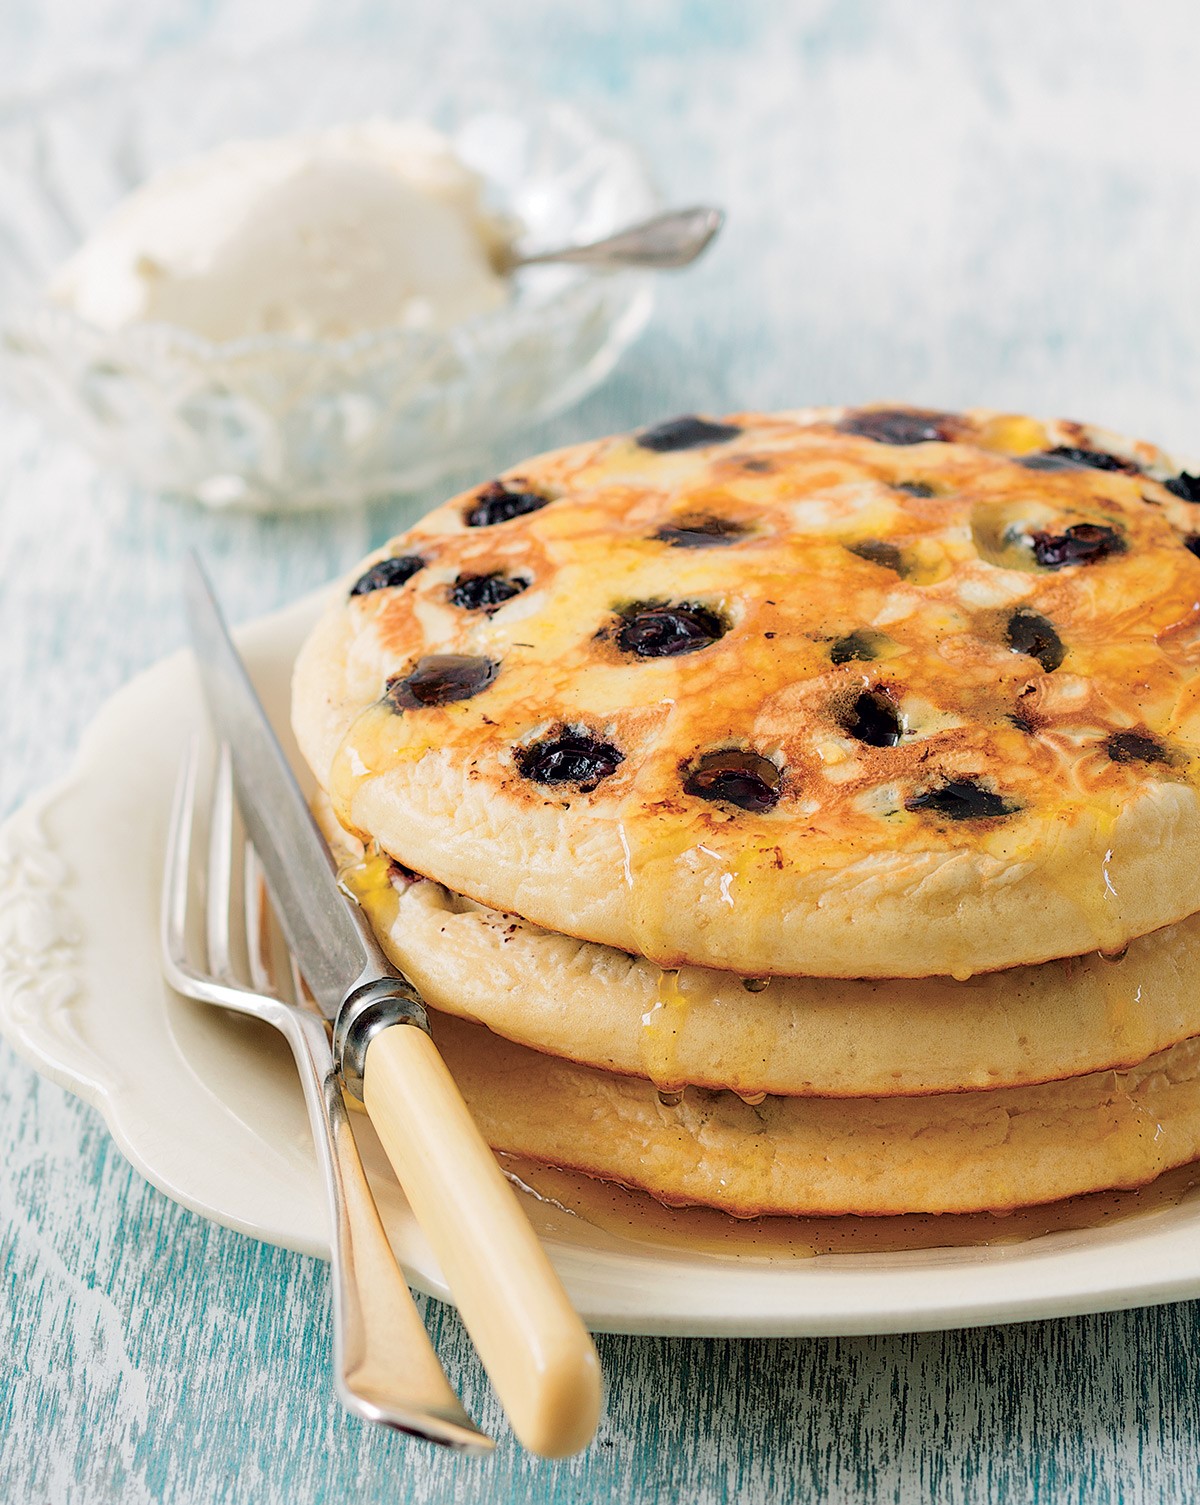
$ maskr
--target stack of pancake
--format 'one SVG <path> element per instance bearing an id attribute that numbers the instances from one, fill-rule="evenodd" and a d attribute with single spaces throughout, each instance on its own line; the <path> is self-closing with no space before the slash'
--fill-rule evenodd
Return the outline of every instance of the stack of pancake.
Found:
<path id="1" fill-rule="evenodd" d="M 389 953 L 437 1012 L 434 1031 L 487 1139 L 499 1150 L 740 1215 L 995 1211 L 1144 1182 L 1200 1154 L 1200 482 L 1156 448 L 1075 423 L 877 407 L 686 419 L 544 455 L 436 510 L 356 570 L 302 649 L 294 684 L 295 733 L 326 797 L 326 828 Z"/>

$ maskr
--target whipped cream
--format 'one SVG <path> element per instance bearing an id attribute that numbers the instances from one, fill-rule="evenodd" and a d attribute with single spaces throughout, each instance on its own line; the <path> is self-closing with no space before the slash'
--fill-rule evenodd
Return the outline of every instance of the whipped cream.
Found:
<path id="1" fill-rule="evenodd" d="M 155 175 L 120 203 L 51 279 L 49 295 L 95 325 L 111 331 L 148 320 L 178 325 L 219 342 L 269 332 L 333 340 L 388 326 L 443 330 L 496 307 L 508 297 L 507 281 L 498 270 L 512 227 L 483 208 L 483 181 L 460 161 L 445 138 L 423 123 L 374 120 L 285 138 L 231 143 Z"/>

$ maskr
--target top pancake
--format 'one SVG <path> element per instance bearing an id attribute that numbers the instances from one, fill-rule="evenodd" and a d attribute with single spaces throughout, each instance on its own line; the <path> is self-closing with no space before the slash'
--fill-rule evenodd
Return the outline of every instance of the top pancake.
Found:
<path id="1" fill-rule="evenodd" d="M 344 823 L 447 887 L 551 929 L 644 955 L 667 967 L 690 963 L 755 975 L 956 976 L 1122 945 L 1200 909 L 1200 559 L 1191 551 L 1200 485 L 1157 448 L 1089 428 L 976 411 L 956 415 L 877 407 L 683 421 L 550 453 L 436 510 L 357 571 L 304 646 L 295 673 L 294 720 L 299 743 Z"/>

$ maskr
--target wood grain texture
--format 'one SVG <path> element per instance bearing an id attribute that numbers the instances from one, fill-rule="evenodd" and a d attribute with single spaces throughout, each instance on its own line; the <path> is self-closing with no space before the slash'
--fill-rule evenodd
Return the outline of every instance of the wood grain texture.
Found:
<path id="1" fill-rule="evenodd" d="M 1195 296 L 1200 35 L 1189 0 L 1100 0 L 1083 12 L 1021 0 L 1002 7 L 781 4 L 746 7 L 668 0 L 478 0 L 468 25 L 433 0 L 390 9 L 369 0 L 87 0 L 0 7 L 0 89 L 200 40 L 240 50 L 305 36 L 419 48 L 437 67 L 509 74 L 517 85 L 572 97 L 636 134 L 677 200 L 716 200 L 731 210 L 726 237 L 695 271 L 664 282 L 654 326 L 606 387 L 572 415 L 506 441 L 475 474 L 546 447 L 684 411 L 894 397 L 947 406 L 977 402 L 1087 417 L 1200 451 L 1200 303 Z M 447 1367 L 473 1415 L 503 1438 L 491 1461 L 457 1461 L 344 1417 L 331 1400 L 327 1269 L 206 1223 L 151 1190 L 117 1154 L 98 1116 L 0 1050 L 0 1502 L 84 1505 L 352 1502 L 698 1505 L 777 1501 L 1187 1502 L 1200 1495 L 1200 1314 L 1195 1304 L 1001 1329 L 855 1340 L 756 1342 L 599 1339 L 610 1399 L 596 1446 L 567 1463 L 539 1463 L 514 1445 L 453 1311 L 422 1303 Z M 0 814 L 64 769 L 84 727 L 108 692 L 183 640 L 175 573 L 185 547 L 201 548 L 234 620 L 269 610 L 330 576 L 472 475 L 464 473 L 421 497 L 339 516 L 289 521 L 218 516 L 132 494 L 14 410 L 0 408 Z"/>

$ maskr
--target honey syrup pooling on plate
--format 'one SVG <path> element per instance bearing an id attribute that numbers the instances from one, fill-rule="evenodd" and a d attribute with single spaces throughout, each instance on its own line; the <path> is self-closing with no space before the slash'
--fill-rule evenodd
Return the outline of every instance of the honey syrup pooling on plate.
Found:
<path id="1" fill-rule="evenodd" d="M 509 1155 L 497 1157 L 510 1180 L 527 1195 L 588 1229 L 646 1249 L 672 1250 L 717 1257 L 779 1261 L 808 1259 L 833 1254 L 885 1254 L 946 1248 L 982 1248 L 1030 1241 L 1047 1235 L 1099 1229 L 1128 1218 L 1168 1211 L 1200 1188 L 1200 1162 L 1170 1171 L 1143 1188 L 1096 1192 L 1052 1203 L 1001 1213 L 904 1214 L 891 1216 L 763 1217 L 742 1220 L 709 1206 L 668 1207 L 645 1193 Z"/>

